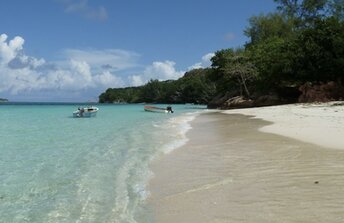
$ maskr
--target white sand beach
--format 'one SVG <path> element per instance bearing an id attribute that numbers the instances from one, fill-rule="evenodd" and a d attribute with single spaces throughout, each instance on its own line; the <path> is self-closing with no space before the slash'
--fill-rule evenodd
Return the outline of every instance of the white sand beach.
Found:
<path id="1" fill-rule="evenodd" d="M 343 204 L 344 196 L 344 155 L 343 136 L 344 106 L 333 103 L 325 104 L 301 104 L 225 111 L 206 113 L 199 116 L 192 122 L 193 129 L 188 132 L 189 142 L 182 147 L 156 160 L 152 166 L 154 176 L 150 183 L 149 188 L 151 195 L 147 202 L 150 207 L 157 223 L 234 223 L 301 222 L 344 222 L 344 208 Z M 251 115 L 249 117 L 240 114 Z"/>
<path id="2" fill-rule="evenodd" d="M 259 129 L 264 132 L 278 134 L 306 142 L 313 143 L 324 147 L 340 149 L 344 149 L 344 102 L 330 102 L 328 103 L 296 104 L 277 106 L 243 109 L 230 110 L 223 112 L 227 114 L 240 114 L 254 116 L 253 118 L 259 118 L 273 123 L 270 125 L 265 126 Z"/>

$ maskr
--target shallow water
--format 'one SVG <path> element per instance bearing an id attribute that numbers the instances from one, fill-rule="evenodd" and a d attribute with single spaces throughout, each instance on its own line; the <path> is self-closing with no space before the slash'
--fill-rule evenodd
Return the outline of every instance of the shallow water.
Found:
<path id="1" fill-rule="evenodd" d="M 137 222 L 135 216 L 139 215 L 149 219 L 149 214 L 144 213 L 143 201 L 147 196 L 146 184 L 151 175 L 149 168 L 150 161 L 156 156 L 174 149 L 186 141 L 185 133 L 189 128 L 188 122 L 196 115 L 199 110 L 189 109 L 182 105 L 173 106 L 176 112 L 172 114 L 162 114 L 143 112 L 143 105 L 97 105 L 100 109 L 96 118 L 72 118 L 72 112 L 79 106 L 71 104 L 8 104 L 0 106 L 0 222 L 115 222 L 122 223 Z"/>

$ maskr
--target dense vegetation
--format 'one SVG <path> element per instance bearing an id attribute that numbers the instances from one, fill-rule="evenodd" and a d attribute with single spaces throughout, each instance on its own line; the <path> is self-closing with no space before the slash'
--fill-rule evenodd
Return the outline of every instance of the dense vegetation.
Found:
<path id="1" fill-rule="evenodd" d="M 342 80 L 344 72 L 344 0 L 275 0 L 278 6 L 276 11 L 265 15 L 254 16 L 250 18 L 248 27 L 243 31 L 249 40 L 244 47 L 236 49 L 224 49 L 217 51 L 212 59 L 212 68 L 200 69 L 190 71 L 177 81 L 162 81 L 152 80 L 143 86 L 133 88 L 109 89 L 99 97 L 99 102 L 111 102 L 118 101 L 131 102 L 208 103 L 222 97 L 226 99 L 236 96 L 241 96 L 246 99 L 256 99 L 263 95 L 275 95 L 282 100 L 286 98 L 296 100 L 301 93 L 298 89 L 307 83 L 307 86 L 332 82 L 340 89 L 335 99 L 344 98 Z"/>
<path id="2" fill-rule="evenodd" d="M 153 103 L 188 103 L 207 104 L 214 96 L 216 87 L 214 83 L 207 78 L 209 72 L 211 72 L 211 69 L 195 69 L 188 72 L 181 78 L 177 80 L 160 81 L 156 80 L 151 80 L 143 86 L 138 87 L 118 88 L 110 88 L 99 96 L 99 102 L 104 103 L 104 102 L 127 103 L 138 103 L 142 102 Z"/>

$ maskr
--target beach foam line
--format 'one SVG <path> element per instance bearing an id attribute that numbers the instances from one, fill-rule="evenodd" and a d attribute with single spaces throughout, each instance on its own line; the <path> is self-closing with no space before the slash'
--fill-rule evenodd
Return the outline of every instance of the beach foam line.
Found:
<path id="1" fill-rule="evenodd" d="M 165 154 L 167 154 L 173 151 L 173 150 L 181 147 L 187 143 L 189 139 L 186 137 L 186 133 L 193 128 L 191 127 L 190 123 L 201 113 L 199 112 L 193 112 L 191 113 L 187 113 L 184 115 L 176 117 L 170 118 L 168 121 L 168 126 L 176 129 L 176 132 L 175 139 L 168 143 L 164 145 L 162 149 Z"/>
<path id="2" fill-rule="evenodd" d="M 249 116 L 271 122 L 273 123 L 258 129 L 263 132 L 272 133 L 296 139 L 301 141 L 318 145 L 327 148 L 340 149 L 344 149 L 344 102 L 330 102 L 328 103 L 296 104 L 255 108 L 241 109 L 236 109 L 224 111 L 225 114 L 240 114 Z"/>

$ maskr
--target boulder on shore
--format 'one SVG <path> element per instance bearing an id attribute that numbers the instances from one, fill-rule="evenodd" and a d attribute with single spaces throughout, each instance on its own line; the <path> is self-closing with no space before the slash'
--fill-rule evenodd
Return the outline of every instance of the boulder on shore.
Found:
<path id="1" fill-rule="evenodd" d="M 225 101 L 225 102 L 222 106 L 222 108 L 226 109 L 237 108 L 246 108 L 253 107 L 254 105 L 254 101 L 250 99 L 246 99 L 242 96 L 235 96 L 237 97 L 233 97 Z"/>

